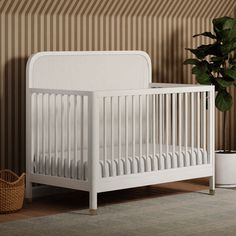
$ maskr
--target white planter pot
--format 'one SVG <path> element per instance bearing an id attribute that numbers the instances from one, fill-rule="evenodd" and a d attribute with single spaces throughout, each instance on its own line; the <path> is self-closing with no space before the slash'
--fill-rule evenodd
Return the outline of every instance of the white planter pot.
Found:
<path id="1" fill-rule="evenodd" d="M 216 185 L 219 187 L 226 187 L 224 188 L 231 187 L 236 187 L 236 153 L 226 153 L 216 152 L 215 156 L 216 172 Z"/>

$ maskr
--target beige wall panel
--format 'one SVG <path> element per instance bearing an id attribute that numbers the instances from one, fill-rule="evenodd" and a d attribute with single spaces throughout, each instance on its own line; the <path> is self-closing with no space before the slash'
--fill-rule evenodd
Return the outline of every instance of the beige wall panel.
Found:
<path id="1" fill-rule="evenodd" d="M 38 1 L 31 0 L 1 0 L 0 5 L 0 139 L 0 168 L 10 168 L 18 172 L 25 170 L 25 67 L 28 56 L 38 51 L 59 50 L 144 50 L 149 54 L 152 60 L 153 72 L 153 81 L 168 82 L 193 83 L 191 68 L 181 65 L 184 59 L 191 56 L 190 52 L 184 51 L 184 47 L 194 47 L 201 43 L 207 43 L 207 39 L 192 39 L 192 35 L 207 30 L 211 30 L 211 20 L 215 17 L 226 15 L 236 15 L 235 6 L 235 1 L 229 0 L 128 0 L 45 0 Z M 230 119 L 228 127 L 228 143 L 236 149 L 235 136 L 235 125 L 234 119 L 236 110 L 234 106 L 230 113 Z M 221 148 L 222 144 L 221 132 L 217 128 L 217 148 Z M 222 120 L 221 114 L 217 113 L 217 119 L 219 128 Z"/>

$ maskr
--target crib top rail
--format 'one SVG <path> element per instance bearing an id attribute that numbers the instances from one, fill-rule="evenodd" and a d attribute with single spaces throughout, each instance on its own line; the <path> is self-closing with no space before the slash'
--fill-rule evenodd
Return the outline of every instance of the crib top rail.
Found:
<path id="1" fill-rule="evenodd" d="M 175 84 L 175 86 L 169 85 L 170 84 L 154 83 L 150 83 L 150 88 L 144 89 L 134 89 L 112 90 L 93 90 L 89 91 L 73 90 L 53 89 L 49 89 L 31 88 L 29 90 L 32 95 L 33 93 L 40 94 L 44 94 L 65 95 L 73 95 L 86 96 L 95 95 L 98 97 L 106 97 L 119 96 L 140 95 L 162 94 L 190 93 L 195 92 L 209 92 L 214 91 L 214 86 L 209 85 L 198 85 L 184 84 L 186 85 L 180 84 Z"/>
<path id="2" fill-rule="evenodd" d="M 178 83 L 150 83 L 150 88 L 163 88 L 176 87 L 174 88 L 179 87 L 197 87 L 195 86 L 204 87 L 210 87 L 209 85 L 193 84 L 184 84 L 180 83 L 182 84 Z"/>
<path id="3" fill-rule="evenodd" d="M 161 87 L 155 88 L 157 87 L 153 87 L 146 89 L 126 90 L 114 90 L 94 91 L 95 95 L 103 97 L 106 96 L 121 96 L 138 95 L 142 95 L 169 94 L 183 93 L 202 92 L 209 92 L 214 91 L 214 86 L 198 86 L 194 85 L 196 86 L 189 86 L 169 87 Z"/>
<path id="4" fill-rule="evenodd" d="M 36 88 L 30 88 L 29 90 L 30 94 L 35 94 L 33 93 L 40 94 L 47 94 L 51 95 L 49 94 L 58 95 L 73 95 L 88 96 L 90 95 L 92 91 L 76 90 L 59 89 L 52 89 Z"/>

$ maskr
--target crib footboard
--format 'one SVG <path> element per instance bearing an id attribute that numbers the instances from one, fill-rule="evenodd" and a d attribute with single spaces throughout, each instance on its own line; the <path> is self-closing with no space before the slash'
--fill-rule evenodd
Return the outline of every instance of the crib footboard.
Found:
<path id="1" fill-rule="evenodd" d="M 203 177 L 210 177 L 210 189 L 214 191 L 214 86 L 180 86 L 170 87 L 153 84 L 154 88 L 131 90 L 94 91 L 90 92 L 38 89 L 30 89 L 27 98 L 27 197 L 32 197 L 30 187 L 33 182 L 90 191 L 90 209 L 97 210 L 97 193 L 107 191 L 168 182 Z"/>
<path id="2" fill-rule="evenodd" d="M 91 130 L 96 131 L 92 128 L 93 120 L 89 119 L 94 115 L 90 115 L 92 102 L 93 93 L 84 91 L 74 91 L 47 89 L 29 89 L 27 96 L 27 156 L 26 160 L 27 166 L 27 185 L 26 198 L 32 198 L 32 194 L 31 183 L 37 183 L 87 191 L 90 191 L 91 184 L 88 180 L 94 178 L 89 178 L 89 170 L 88 166 L 92 166 L 96 162 L 90 163 L 93 149 L 88 147 L 92 145 Z"/>

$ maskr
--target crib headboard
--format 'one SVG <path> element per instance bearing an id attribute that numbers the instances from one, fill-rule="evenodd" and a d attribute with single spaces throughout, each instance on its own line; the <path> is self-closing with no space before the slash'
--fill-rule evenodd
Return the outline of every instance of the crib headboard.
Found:
<path id="1" fill-rule="evenodd" d="M 151 62 L 149 57 L 144 51 L 59 51 L 55 52 L 40 52 L 33 55 L 29 58 L 27 65 L 27 87 L 30 88 L 66 89 L 79 90 L 90 90 L 125 89 L 131 89 L 148 88 L 149 84 L 151 81 Z"/>

